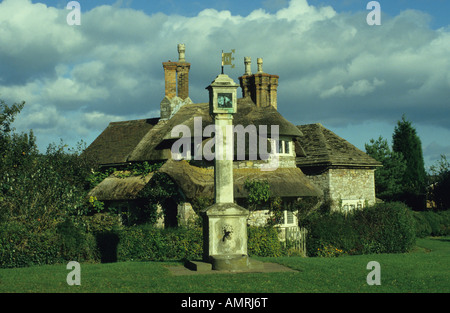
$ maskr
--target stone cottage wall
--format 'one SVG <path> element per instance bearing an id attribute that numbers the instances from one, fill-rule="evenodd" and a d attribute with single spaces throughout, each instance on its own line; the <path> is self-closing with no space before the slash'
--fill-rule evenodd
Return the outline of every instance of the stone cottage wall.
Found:
<path id="1" fill-rule="evenodd" d="M 374 169 L 330 169 L 329 179 L 330 177 L 330 194 L 333 201 L 338 202 L 343 201 L 345 205 L 345 200 L 358 200 L 367 201 L 370 206 L 375 203 Z"/>
<path id="2" fill-rule="evenodd" d="M 251 211 L 249 212 L 249 216 L 247 222 L 249 226 L 251 226 L 262 227 L 266 225 L 267 221 L 270 216 L 269 210 L 254 210 L 256 211 Z"/>
<path id="3" fill-rule="evenodd" d="M 332 199 L 332 209 L 341 209 L 344 205 L 348 203 L 352 205 L 359 203 L 364 206 L 366 204 L 371 205 L 375 203 L 375 189 L 374 170 L 372 169 L 344 168 L 331 168 L 323 172 L 313 175 L 307 175 L 310 180 L 324 191 L 325 200 Z"/>

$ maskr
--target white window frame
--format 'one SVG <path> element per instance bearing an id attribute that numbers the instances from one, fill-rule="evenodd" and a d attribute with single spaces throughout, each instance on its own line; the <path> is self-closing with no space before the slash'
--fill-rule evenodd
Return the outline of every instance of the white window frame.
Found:
<path id="1" fill-rule="evenodd" d="M 341 210 L 345 213 L 350 212 L 356 209 L 361 209 L 365 207 L 365 200 L 363 199 L 343 199 L 342 202 Z"/>
<path id="2" fill-rule="evenodd" d="M 276 151 L 277 154 L 280 155 L 293 155 L 292 142 L 290 139 L 285 139 L 281 138 L 276 142 L 275 146 L 277 150 Z M 286 152 L 286 145 L 288 148 L 288 152 Z"/>
<path id="3" fill-rule="evenodd" d="M 298 223 L 297 218 L 294 212 L 290 210 L 285 209 L 284 211 L 283 209 L 283 217 L 281 223 L 278 225 L 281 227 L 287 227 L 298 226 Z M 288 222 L 290 218 L 289 217 L 293 218 L 292 219 L 292 222 Z"/>

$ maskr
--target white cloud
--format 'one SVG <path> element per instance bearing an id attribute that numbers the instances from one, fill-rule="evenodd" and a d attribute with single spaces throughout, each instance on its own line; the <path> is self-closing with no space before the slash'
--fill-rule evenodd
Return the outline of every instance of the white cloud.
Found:
<path id="1" fill-rule="evenodd" d="M 383 16 L 382 26 L 367 26 L 365 11 L 354 14 L 338 13 L 331 7 L 316 7 L 303 0 L 291 0 L 287 6 L 273 13 L 258 8 L 246 16 L 236 15 L 229 11 L 206 9 L 191 17 L 158 13 L 151 15 L 132 9 L 123 9 L 113 6 L 99 6 L 87 12 L 82 11 L 82 26 L 68 26 L 66 20 L 67 10 L 32 3 L 28 0 L 4 0 L 0 5 L 0 96 L 11 102 L 25 100 L 35 114 L 33 119 L 23 122 L 22 127 L 41 127 L 43 131 L 53 125 L 56 136 L 67 134 L 67 129 L 58 121 L 71 121 L 73 136 L 80 135 L 94 137 L 107 125 L 107 120 L 145 118 L 157 111 L 164 92 L 162 61 L 177 60 L 176 43 L 186 43 L 186 60 L 191 62 L 190 83 L 190 97 L 197 102 L 208 101 L 205 88 L 220 71 L 220 50 L 236 49 L 234 70 L 227 68 L 226 72 L 236 80 L 243 72 L 243 56 L 251 56 L 253 61 L 252 70 L 256 72 L 256 58 L 264 57 L 264 71 L 281 76 L 278 89 L 279 111 L 295 123 L 321 122 L 325 124 L 345 125 L 356 120 L 391 120 L 406 112 L 413 121 L 436 124 L 448 128 L 450 73 L 450 29 L 431 30 L 428 26 L 429 16 L 417 11 L 407 10 L 394 17 Z M 276 7 L 283 7 L 284 3 L 275 3 Z"/>

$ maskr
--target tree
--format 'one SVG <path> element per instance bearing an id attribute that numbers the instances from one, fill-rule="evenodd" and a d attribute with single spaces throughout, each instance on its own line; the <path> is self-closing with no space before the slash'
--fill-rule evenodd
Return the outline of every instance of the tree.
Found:
<path id="1" fill-rule="evenodd" d="M 432 184 L 430 190 L 430 199 L 434 205 L 437 210 L 445 210 L 450 209 L 450 192 L 449 194 L 450 186 L 450 163 L 447 159 L 445 155 L 441 155 L 441 159 L 439 160 L 435 164 L 430 167 Z"/>
<path id="2" fill-rule="evenodd" d="M 393 200 L 399 195 L 403 193 L 403 177 L 407 166 L 402 154 L 391 150 L 387 140 L 380 136 L 377 140 L 371 139 L 369 144 L 365 144 L 366 153 L 378 161 L 382 163 L 383 166 L 375 171 L 375 190 L 378 197 L 384 200 Z"/>
<path id="3" fill-rule="evenodd" d="M 86 171 L 82 171 L 81 166 L 82 162 L 77 153 L 68 153 L 64 151 L 65 146 L 62 142 L 60 146 L 50 145 L 46 154 L 40 154 L 36 144 L 36 138 L 31 130 L 27 133 L 15 133 L 12 123 L 23 107 L 24 103 L 9 106 L 0 100 L 0 144 L 1 148 L 0 159 L 0 222 L 13 220 L 23 224 L 32 229 L 39 231 L 54 228 L 55 224 L 62 220 L 69 214 L 75 214 L 81 209 L 85 202 L 84 197 L 86 193 L 83 189 L 84 177 Z"/>
<path id="4" fill-rule="evenodd" d="M 426 174 L 424 164 L 421 141 L 415 129 L 410 121 L 407 120 L 404 114 L 401 120 L 397 122 L 393 135 L 393 151 L 402 154 L 406 162 L 407 167 L 403 177 L 404 193 L 401 200 L 405 201 L 409 205 L 415 208 L 425 208 L 426 180 Z"/>

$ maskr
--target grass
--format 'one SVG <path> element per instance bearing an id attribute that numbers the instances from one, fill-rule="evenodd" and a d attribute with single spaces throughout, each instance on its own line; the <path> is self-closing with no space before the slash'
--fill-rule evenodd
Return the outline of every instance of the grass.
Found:
<path id="1" fill-rule="evenodd" d="M 411 293 L 450 293 L 450 237 L 433 238 L 418 239 L 416 248 L 412 252 L 405 254 L 380 254 L 356 256 L 343 256 L 336 258 L 304 258 L 298 257 L 258 258 L 263 261 L 276 262 L 298 270 L 298 272 L 221 274 L 207 275 L 173 276 L 166 267 L 181 264 L 174 262 L 125 262 L 102 264 L 81 264 L 81 286 L 69 286 L 66 282 L 66 277 L 70 271 L 66 269 L 66 264 L 41 266 L 12 269 L 0 269 L 0 292 L 27 293 L 70 293 L 74 292 L 87 293 L 205 293 L 278 293 L 323 292 L 362 293 L 366 292 Z M 378 261 L 381 269 L 381 285 L 369 286 L 365 280 L 370 271 L 366 269 L 368 261 Z"/>

